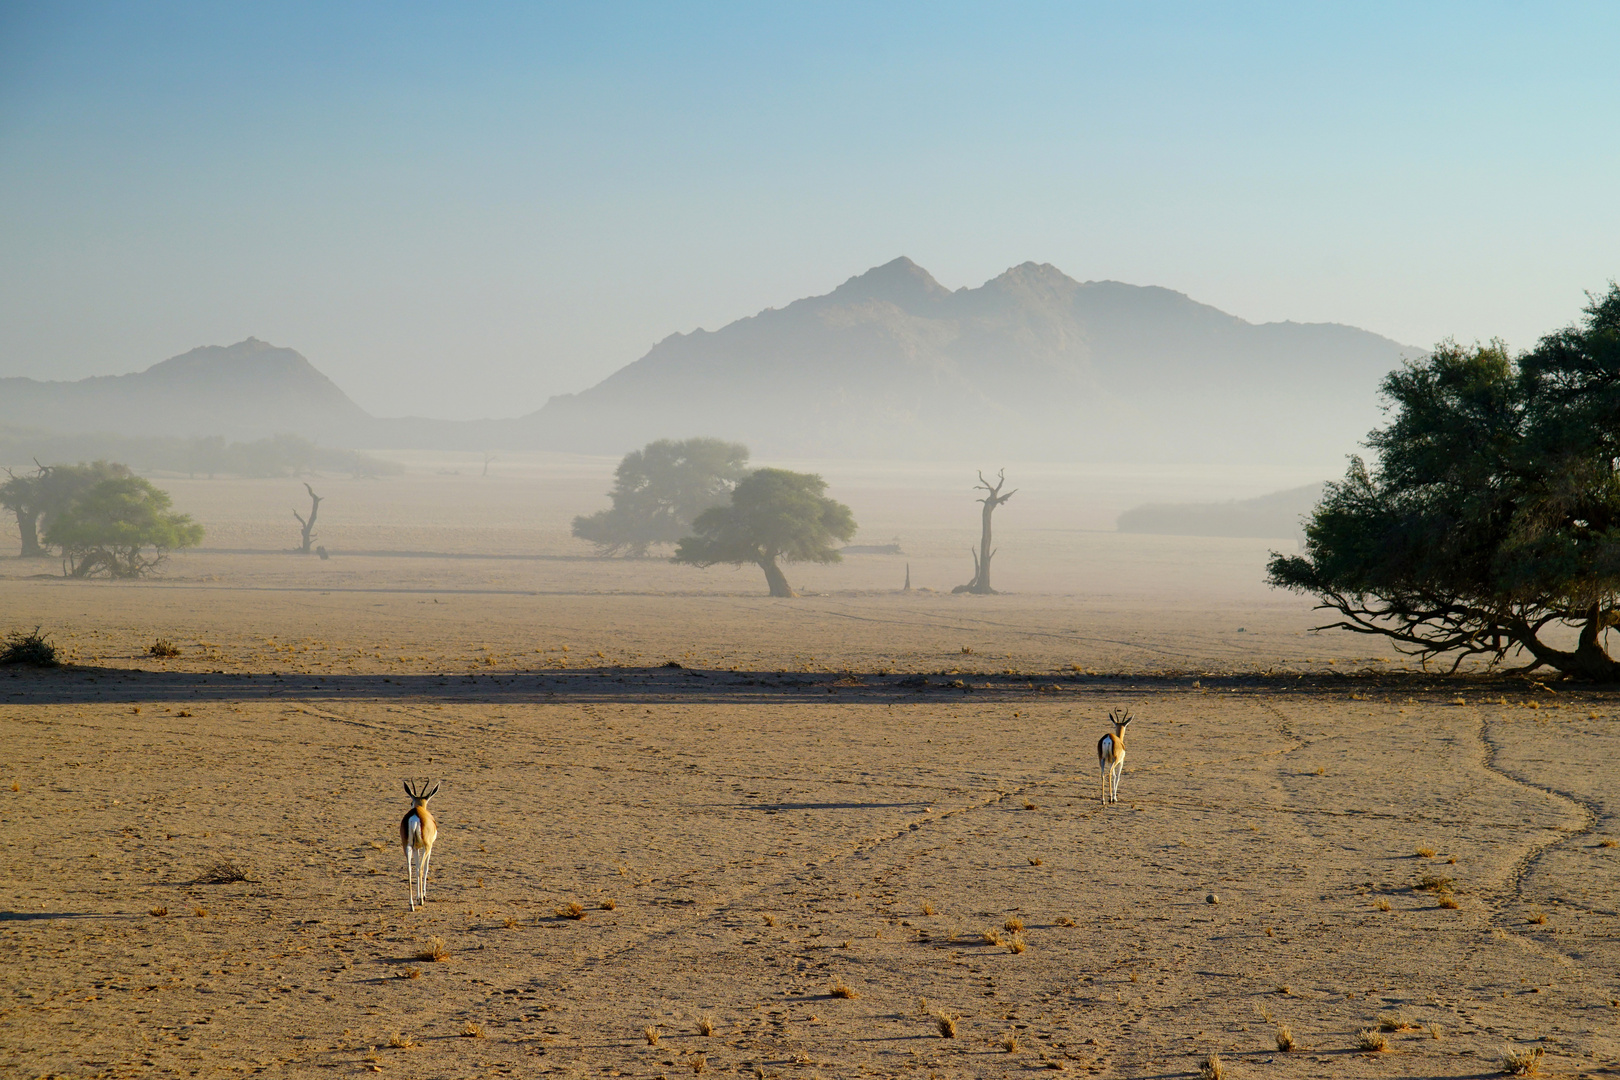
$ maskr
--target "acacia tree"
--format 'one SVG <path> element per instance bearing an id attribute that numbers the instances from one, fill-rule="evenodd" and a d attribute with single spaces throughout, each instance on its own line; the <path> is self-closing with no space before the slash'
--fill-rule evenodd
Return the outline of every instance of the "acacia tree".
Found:
<path id="1" fill-rule="evenodd" d="M 30 476 L 19 476 L 7 470 L 8 479 L 0 488 L 0 506 L 13 512 L 17 519 L 22 542 L 20 557 L 39 557 L 47 554 L 40 537 L 53 517 L 61 513 L 98 483 L 106 479 L 132 476 L 130 469 L 123 464 L 98 460 L 88 464 L 46 466 L 36 463 L 36 472 Z"/>
<path id="2" fill-rule="evenodd" d="M 682 440 L 659 440 L 624 456 L 616 471 L 611 508 L 573 519 L 573 535 L 596 545 L 601 554 L 625 553 L 642 558 L 653 545 L 674 544 L 690 534 L 694 522 L 703 511 L 724 503 L 735 484 L 745 474 L 749 453 L 745 446 L 712 438 L 693 438 Z"/>
<path id="3" fill-rule="evenodd" d="M 1449 653 L 1457 663 L 1482 656 L 1493 665 L 1521 649 L 1529 671 L 1545 665 L 1577 678 L 1620 681 L 1620 667 L 1603 646 L 1604 631 L 1620 624 L 1620 324 L 1620 288 L 1612 284 L 1607 294 L 1591 300 L 1581 322 L 1544 338 L 1535 348 L 1514 360 L 1500 341 L 1468 348 L 1444 341 L 1429 358 L 1391 373 L 1382 386 L 1395 414 L 1367 443 L 1381 455 L 1374 469 L 1355 457 L 1344 481 L 1330 485 L 1305 527 L 1305 552 L 1287 557 L 1273 553 L 1268 575 L 1272 585 L 1312 594 L 1343 617 L 1330 627 L 1390 637 L 1402 650 L 1425 659 Z M 1575 648 L 1562 648 L 1550 638 L 1574 631 Z"/>
<path id="4" fill-rule="evenodd" d="M 105 573 L 114 578 L 135 578 L 147 575 L 161 563 L 169 551 L 200 544 L 204 529 L 187 515 L 173 512 L 169 495 L 140 477 L 124 476 L 102 480 L 50 520 L 45 538 L 48 543 L 60 546 L 69 563 L 69 573 L 76 578 Z"/>
<path id="5" fill-rule="evenodd" d="M 721 563 L 740 565 L 752 563 L 763 569 L 772 597 L 796 597 L 777 561 L 840 562 L 841 556 L 833 542 L 847 542 L 856 532 L 856 524 L 849 507 L 825 496 L 826 482 L 818 475 L 766 468 L 742 478 L 733 491 L 729 505 L 713 507 L 699 515 L 693 525 L 695 535 L 682 539 L 672 561 L 704 567 Z"/>

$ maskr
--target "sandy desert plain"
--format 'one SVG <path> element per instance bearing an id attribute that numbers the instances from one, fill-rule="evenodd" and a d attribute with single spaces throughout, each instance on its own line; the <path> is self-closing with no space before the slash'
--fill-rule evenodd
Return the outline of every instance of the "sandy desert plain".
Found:
<path id="1" fill-rule="evenodd" d="M 1118 510 L 1143 499 L 1251 495 L 1321 478 L 1324 473 L 1008 468 L 1019 494 L 997 513 L 996 597 L 953 596 L 978 535 L 970 469 L 813 463 L 863 524 L 860 544 L 900 543 L 905 555 L 853 555 L 838 565 L 789 568 L 802 599 L 770 600 L 759 572 L 595 558 L 567 534 L 571 516 L 604 506 L 613 460 L 538 456 L 494 462 L 413 455 L 404 478 L 317 480 L 327 561 L 292 555 L 299 482 L 160 478 L 209 536 L 147 583 L 65 582 L 53 562 L 0 560 L 0 630 L 44 628 L 72 662 L 61 670 L 0 669 L 0 1071 L 9 1076 L 903 1076 L 1193 1076 L 1212 1052 L 1232 1077 L 1481 1077 L 1501 1074 L 1504 1052 L 1535 1053 L 1546 1076 L 1620 1076 L 1620 729 L 1613 692 L 1564 683 L 1426 674 L 1375 640 L 1310 631 L 1310 603 L 1261 584 L 1269 541 L 1123 536 L 1110 532 Z M 409 913 L 397 833 L 404 777 L 432 776 L 441 826 L 425 910 Z M 1111 707 L 1134 712 L 1119 805 L 1100 806 L 1094 745 Z M 248 881 L 201 883 L 222 860 L 246 870 Z M 146 655 L 159 636 L 182 648 L 174 660 Z"/>

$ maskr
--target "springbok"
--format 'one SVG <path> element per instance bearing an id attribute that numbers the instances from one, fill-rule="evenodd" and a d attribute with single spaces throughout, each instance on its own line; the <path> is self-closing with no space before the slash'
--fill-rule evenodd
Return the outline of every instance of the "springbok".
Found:
<path id="1" fill-rule="evenodd" d="M 437 793 L 439 785 L 435 783 L 430 791 L 425 781 L 415 790 L 408 779 L 404 784 L 404 789 L 413 802 L 412 808 L 405 814 L 400 823 L 400 840 L 406 856 L 411 909 L 413 912 L 419 899 L 425 906 L 425 889 L 432 849 L 437 833 L 436 822 L 426 803 Z"/>
<path id="2" fill-rule="evenodd" d="M 1132 718 L 1128 710 L 1122 711 L 1110 710 L 1109 718 L 1114 728 L 1113 734 L 1103 734 L 1098 743 L 1098 759 L 1101 772 L 1102 800 L 1104 805 L 1117 801 L 1117 792 L 1125 757 L 1125 731 Z"/>

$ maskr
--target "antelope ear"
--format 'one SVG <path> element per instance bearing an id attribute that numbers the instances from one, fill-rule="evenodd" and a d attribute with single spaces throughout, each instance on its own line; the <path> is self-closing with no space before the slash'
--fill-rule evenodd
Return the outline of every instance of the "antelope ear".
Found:
<path id="1" fill-rule="evenodd" d="M 430 799 L 436 794 L 439 789 L 439 784 L 436 783 L 431 790 L 421 797 L 426 801 Z"/>
<path id="2" fill-rule="evenodd" d="M 415 795 L 410 785 L 409 781 L 402 781 L 402 784 L 407 795 L 414 799 Z"/>

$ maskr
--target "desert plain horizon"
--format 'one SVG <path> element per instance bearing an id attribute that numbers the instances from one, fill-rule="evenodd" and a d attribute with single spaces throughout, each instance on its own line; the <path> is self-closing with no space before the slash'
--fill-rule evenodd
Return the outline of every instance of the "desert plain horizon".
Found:
<path id="1" fill-rule="evenodd" d="M 416 454 L 401 478 L 318 480 L 327 560 L 293 554 L 300 481 L 158 479 L 209 535 L 146 582 L 66 581 L 51 560 L 0 559 L 0 604 L 8 629 L 44 626 L 69 666 L 0 671 L 0 791 L 6 798 L 0 1067 L 10 1075 L 809 1076 L 1194 1076 L 1211 1053 L 1231 1076 L 1499 1076 L 1505 1053 L 1534 1054 L 1545 1075 L 1617 1076 L 1620 963 L 1613 695 L 1570 682 L 1424 671 L 1376 640 L 1324 631 L 1308 600 L 1263 586 L 1265 555 L 1295 541 L 1139 536 L 1108 531 L 1114 515 L 1143 498 L 1244 497 L 1321 475 L 1007 466 L 1021 492 L 997 513 L 996 596 L 957 595 L 978 530 L 971 477 L 956 467 L 810 461 L 862 523 L 856 543 L 900 547 L 827 565 L 789 564 L 800 599 L 770 599 L 758 572 L 595 557 L 567 523 L 603 505 L 613 459 L 509 454 L 480 477 L 481 457 Z M 405 779 L 432 776 L 440 829 L 425 909 L 409 912 L 397 832 Z M 1095 744 L 1114 708 L 1133 712 L 1119 804 L 1100 805 Z M 204 884 L 223 861 L 247 880 Z M 180 655 L 149 655 L 160 636 Z"/>

